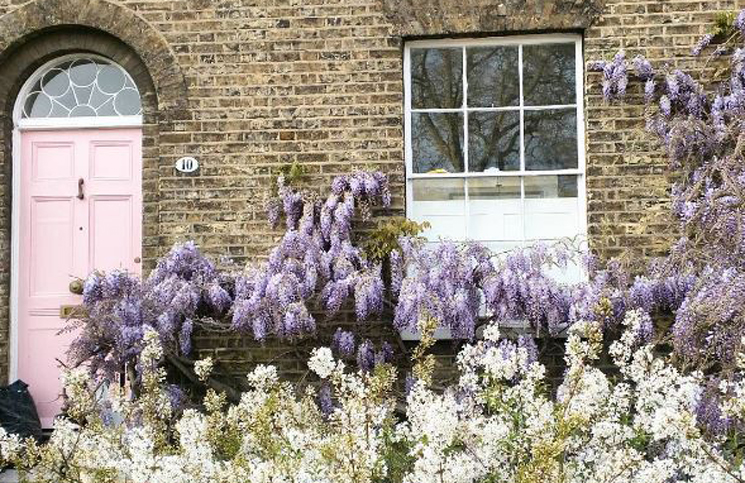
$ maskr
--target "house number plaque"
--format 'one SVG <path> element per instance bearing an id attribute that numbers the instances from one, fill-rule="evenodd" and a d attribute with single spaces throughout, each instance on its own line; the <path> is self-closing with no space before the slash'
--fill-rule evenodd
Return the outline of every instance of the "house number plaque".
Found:
<path id="1" fill-rule="evenodd" d="M 183 173 L 191 173 L 196 171 L 199 167 L 199 163 L 196 158 L 187 156 L 181 158 L 176 161 L 175 166 L 176 170 Z"/>

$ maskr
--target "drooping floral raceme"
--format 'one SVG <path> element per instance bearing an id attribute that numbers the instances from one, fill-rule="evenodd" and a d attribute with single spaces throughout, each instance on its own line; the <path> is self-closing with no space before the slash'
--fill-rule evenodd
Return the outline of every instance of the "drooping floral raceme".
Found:
<path id="1" fill-rule="evenodd" d="M 352 174 L 335 178 L 329 195 L 325 202 L 291 189 L 280 176 L 278 190 L 281 201 L 277 216 L 285 215 L 287 229 L 278 246 L 272 250 L 266 263 L 253 268 L 236 281 L 236 299 L 233 310 L 232 328 L 241 331 L 251 331 L 256 339 L 262 340 L 271 335 L 282 337 L 294 337 L 314 332 L 316 325 L 312 302 L 319 295 L 324 309 L 331 314 L 338 312 L 346 301 L 352 298 L 358 320 L 363 321 L 382 311 L 384 290 L 380 266 L 370 264 L 352 241 L 352 222 L 358 210 L 367 215 L 372 205 L 379 203 L 386 207 L 391 204 L 387 178 L 382 173 L 358 171 Z"/>

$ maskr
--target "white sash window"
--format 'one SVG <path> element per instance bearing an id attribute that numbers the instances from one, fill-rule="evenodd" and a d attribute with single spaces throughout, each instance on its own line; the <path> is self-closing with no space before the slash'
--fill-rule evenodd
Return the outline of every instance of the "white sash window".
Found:
<path id="1" fill-rule="evenodd" d="M 466 40 L 433 40 L 408 42 L 405 47 L 405 111 L 407 198 L 407 214 L 412 220 L 429 222 L 431 227 L 425 234 L 432 242 L 441 238 L 482 241 L 498 253 L 540 241 L 551 242 L 566 239 L 583 240 L 586 233 L 582 45 L 580 36 L 563 34 Z"/>

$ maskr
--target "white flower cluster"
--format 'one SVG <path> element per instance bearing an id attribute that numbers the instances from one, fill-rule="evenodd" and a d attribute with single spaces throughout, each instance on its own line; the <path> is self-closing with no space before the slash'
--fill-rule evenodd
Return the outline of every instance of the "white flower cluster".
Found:
<path id="1" fill-rule="evenodd" d="M 7 465 L 16 458 L 21 450 L 21 440 L 17 435 L 8 433 L 0 425 L 0 468 Z"/>
<path id="2" fill-rule="evenodd" d="M 146 365 L 157 364 L 162 358 L 164 354 L 162 346 L 161 347 L 158 333 L 153 329 L 147 329 L 143 337 L 144 345 L 140 358 L 141 364 Z"/>
<path id="3" fill-rule="evenodd" d="M 309 369 L 318 375 L 320 378 L 325 379 L 329 377 L 336 367 L 336 364 L 331 349 L 327 347 L 322 347 L 313 350 L 310 358 L 308 364 Z"/>
<path id="4" fill-rule="evenodd" d="M 350 482 L 369 483 L 380 481 L 387 471 L 383 453 L 387 434 L 393 434 L 394 401 L 390 396 L 396 373 L 346 374 L 326 349 L 314 352 L 313 367 L 328 378 L 334 390 L 336 405 L 330 414 L 324 415 L 319 409 L 313 389 L 298 396 L 294 385 L 279 380 L 275 366 L 259 366 L 247 376 L 251 390 L 243 393 L 239 404 L 227 407 L 222 396 L 210 391 L 205 401 L 206 411 L 187 409 L 169 426 L 170 412 L 161 413 L 166 390 L 145 384 L 146 392 L 134 401 L 116 401 L 124 420 L 113 424 L 103 420 L 98 412 L 91 410 L 86 416 L 86 424 L 79 425 L 64 419 L 57 419 L 50 442 L 41 447 L 0 430 L 0 465 L 15 463 L 25 481 L 38 483 L 69 482 L 151 483 L 346 483 Z M 85 371 L 71 371 L 64 379 L 78 390 L 94 387 Z M 146 341 L 142 357 L 150 361 L 158 360 L 160 351 L 158 339 L 152 336 Z M 155 381 L 161 377 L 154 367 L 145 377 Z M 206 373 L 210 364 L 200 361 L 198 372 Z"/>
<path id="5" fill-rule="evenodd" d="M 212 357 L 206 357 L 208 358 L 201 359 L 195 362 L 194 367 L 194 371 L 197 376 L 199 380 L 203 382 L 208 380 L 212 373 L 214 367 L 214 363 Z"/>
<path id="6" fill-rule="evenodd" d="M 85 394 L 93 387 L 84 371 L 70 371 L 64 379 L 87 412 L 79 425 L 60 418 L 50 441 L 43 447 L 0 431 L 0 465 L 15 463 L 28 482 L 193 483 L 380 483 L 532 483 L 553 482 L 576 483 L 743 483 L 745 466 L 722 440 L 705 439 L 696 423 L 696 408 L 705 383 L 702 374 L 683 374 L 648 345 L 640 345 L 638 332 L 645 315 L 634 310 L 626 315 L 626 331 L 610 350 L 620 373 L 610 379 L 598 366 L 602 339 L 597 323 L 582 322 L 570 332 L 566 345 L 567 372 L 554 397 L 549 389 L 545 368 L 521 345 L 499 338 L 497 327 L 487 328 L 485 339 L 462 349 L 457 362 L 462 375 L 456 384 L 438 392 L 418 380 L 407 395 L 406 418 L 397 419 L 392 391 L 397 377 L 390 365 L 370 373 L 349 373 L 327 347 L 313 351 L 308 366 L 334 391 L 321 412 L 314 389 L 298 394 L 295 385 L 280 380 L 275 367 L 261 365 L 248 375 L 250 390 L 243 393 L 239 403 L 228 406 L 224 396 L 208 390 L 203 411 L 188 409 L 176 418 L 164 405 L 167 398 L 158 384 L 163 375 L 156 366 L 146 373 L 145 393 L 133 401 L 116 402 L 123 420 L 112 424 L 101 417 L 100 400 Z M 744 417 L 745 388 L 737 383 L 721 388 L 726 409 L 733 419 Z M 162 355 L 157 338 L 149 334 L 141 358 L 154 364 Z M 200 378 L 209 373 L 211 360 L 197 362 Z"/>
<path id="7" fill-rule="evenodd" d="M 496 341 L 491 330 L 484 341 L 464 348 L 458 356 L 462 374 L 459 384 L 439 394 L 421 385 L 415 386 L 408 398 L 407 421 L 398 426 L 399 438 L 409 444 L 409 455 L 414 461 L 404 483 L 482 483 L 544 482 L 589 483 L 685 482 L 706 483 L 733 483 L 742 481 L 745 466 L 730 454 L 721 442 L 705 440 L 696 425 L 696 406 L 704 381 L 700 374 L 682 374 L 663 358 L 655 356 L 651 346 L 638 346 L 640 324 L 645 321 L 643 312 L 631 311 L 626 316 L 626 332 L 610 351 L 623 377 L 611 379 L 595 365 L 601 353 L 602 335 L 596 323 L 580 322 L 571 331 L 566 344 L 567 371 L 554 399 L 546 390 L 545 372 L 539 363 L 527 364 L 527 356 L 517 345 Z M 729 387 L 733 401 L 742 401 L 745 393 Z"/>
<path id="8" fill-rule="evenodd" d="M 745 376 L 737 381 L 733 382 L 722 381 L 719 388 L 725 400 L 722 405 L 722 411 L 726 417 L 734 418 L 745 419 Z M 740 342 L 740 351 L 737 355 L 737 364 L 740 370 L 745 370 L 745 336 Z"/>

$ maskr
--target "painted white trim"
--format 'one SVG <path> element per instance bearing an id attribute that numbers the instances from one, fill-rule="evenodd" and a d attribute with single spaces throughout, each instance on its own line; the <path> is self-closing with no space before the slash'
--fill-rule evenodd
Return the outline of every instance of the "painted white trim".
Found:
<path id="1" fill-rule="evenodd" d="M 16 125 L 16 129 L 23 131 L 32 130 L 58 130 L 62 129 L 105 128 L 115 128 L 140 127 L 143 122 L 141 114 L 134 116 L 79 117 L 67 118 L 29 118 L 19 119 Z"/>
<path id="2" fill-rule="evenodd" d="M 9 382 L 15 381 L 18 376 L 18 303 L 20 252 L 20 244 L 19 240 L 20 234 L 19 226 L 20 220 L 20 204 L 18 198 L 20 194 L 21 133 L 18 129 L 14 129 L 12 135 L 12 167 L 11 229 L 11 257 L 10 280 L 10 313 L 9 330 L 10 334 L 9 363 Z"/>
<path id="3" fill-rule="evenodd" d="M 582 173 L 578 178 L 579 225 L 582 248 L 588 248 L 587 244 L 588 224 L 588 213 L 587 208 L 588 204 L 586 187 L 587 185 L 587 169 L 586 148 L 587 144 L 586 133 L 585 108 L 584 63 L 584 51 L 583 38 L 579 37 L 576 43 L 576 69 L 575 76 L 577 96 L 577 130 L 578 154 L 579 160 L 578 169 Z M 585 278 L 589 278 L 589 274 L 585 270 L 580 263 L 580 267 Z"/>
<path id="4" fill-rule="evenodd" d="M 97 58 L 116 65 L 111 59 L 91 54 L 71 54 L 56 58 L 44 64 L 26 80 L 16 99 L 13 111 L 12 156 L 12 186 L 11 209 L 11 252 L 9 344 L 9 383 L 18 377 L 18 301 L 20 258 L 20 213 L 21 183 L 20 176 L 21 156 L 21 136 L 23 131 L 42 130 L 88 129 L 102 129 L 136 127 L 142 127 L 142 116 L 113 116 L 66 118 L 22 118 L 22 107 L 28 92 L 50 65 L 78 57 L 83 58 Z"/>

